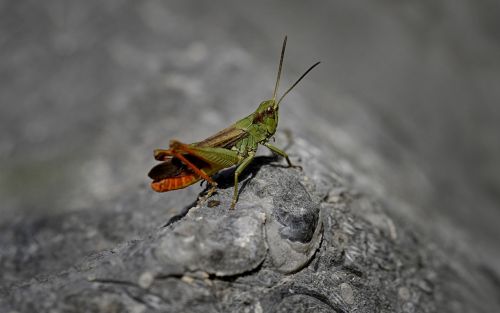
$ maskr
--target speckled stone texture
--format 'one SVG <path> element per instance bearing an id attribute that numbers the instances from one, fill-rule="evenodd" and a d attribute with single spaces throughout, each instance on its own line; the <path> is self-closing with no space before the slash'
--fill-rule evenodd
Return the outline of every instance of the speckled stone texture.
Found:
<path id="1" fill-rule="evenodd" d="M 0 312 L 424 312 L 500 312 L 500 232 L 499 127 L 500 35 L 500 6 L 496 0 L 370 1 L 328 1 L 313 3 L 297 0 L 276 1 L 106 0 L 0 0 Z M 323 62 L 282 101 L 275 145 L 286 150 L 303 171 L 288 168 L 264 148 L 241 179 L 240 199 L 234 211 L 228 209 L 232 192 L 232 168 L 222 172 L 216 178 L 222 189 L 199 207 L 196 200 L 205 187 L 197 185 L 160 195 L 150 190 L 147 173 L 154 164 L 153 148 L 166 148 L 170 139 L 195 143 L 255 110 L 260 102 L 272 96 L 283 35 L 288 37 L 280 94 L 309 66 L 318 60 Z"/>
<path id="2" fill-rule="evenodd" d="M 379 202 L 350 188 L 336 175 L 329 174 L 316 158 L 303 162 L 304 171 L 288 168 L 274 158 L 259 157 L 246 173 L 240 198 L 235 210 L 229 210 L 233 189 L 226 185 L 210 199 L 216 206 L 205 203 L 191 207 L 162 227 L 152 230 L 148 235 L 96 254 L 60 273 L 22 283 L 3 291 L 0 309 L 9 313 L 9 308 L 21 312 L 300 312 L 486 312 L 491 304 L 487 296 L 494 287 L 478 266 L 461 254 L 451 258 L 441 246 L 431 243 L 428 235 L 420 234 L 390 217 Z M 223 187 L 231 180 L 230 173 L 225 173 L 217 178 Z M 301 140 L 300 149 L 308 149 L 306 143 Z M 473 284 L 482 280 L 481 286 Z"/>

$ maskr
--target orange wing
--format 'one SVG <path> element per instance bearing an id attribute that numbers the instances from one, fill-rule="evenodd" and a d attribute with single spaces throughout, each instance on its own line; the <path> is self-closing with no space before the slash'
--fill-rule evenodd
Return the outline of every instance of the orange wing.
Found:
<path id="1" fill-rule="evenodd" d="M 152 189 L 157 192 L 165 192 L 178 189 L 181 189 L 191 185 L 200 180 L 199 176 L 195 174 L 189 174 L 185 173 L 186 175 L 171 178 L 167 178 L 160 180 L 154 180 L 151 184 Z"/>
<path id="2" fill-rule="evenodd" d="M 147 175 L 154 181 L 151 184 L 152 189 L 158 192 L 164 192 L 184 188 L 195 183 L 201 179 L 199 175 L 195 173 L 178 159 L 174 157 L 168 157 L 165 161 L 153 167 Z M 194 156 L 186 154 L 185 156 L 189 161 L 195 165 L 209 176 L 218 171 L 218 169 L 213 168 L 210 164 Z"/>

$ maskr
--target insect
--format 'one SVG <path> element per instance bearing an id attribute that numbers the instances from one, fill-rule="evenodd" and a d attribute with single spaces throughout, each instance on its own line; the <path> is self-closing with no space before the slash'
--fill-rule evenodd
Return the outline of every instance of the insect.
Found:
<path id="1" fill-rule="evenodd" d="M 292 164 L 287 153 L 268 143 L 276 132 L 278 121 L 279 105 L 286 95 L 315 67 L 321 62 L 318 62 L 309 67 L 289 89 L 276 101 L 287 40 L 285 35 L 282 47 L 277 76 L 272 99 L 261 102 L 257 110 L 246 117 L 206 139 L 192 144 L 186 144 L 176 140 L 170 140 L 169 149 L 155 149 L 154 158 L 162 162 L 151 169 L 148 175 L 153 180 L 151 184 L 152 189 L 158 192 L 164 192 L 172 190 L 181 189 L 193 184 L 202 179 L 208 182 L 211 186 L 207 193 L 206 198 L 210 197 L 217 188 L 217 183 L 210 177 L 223 169 L 236 165 L 234 175 L 234 192 L 231 205 L 233 210 L 238 199 L 238 180 L 239 176 L 254 158 L 259 145 L 265 146 L 275 153 L 285 158 L 289 167 L 299 167 Z"/>

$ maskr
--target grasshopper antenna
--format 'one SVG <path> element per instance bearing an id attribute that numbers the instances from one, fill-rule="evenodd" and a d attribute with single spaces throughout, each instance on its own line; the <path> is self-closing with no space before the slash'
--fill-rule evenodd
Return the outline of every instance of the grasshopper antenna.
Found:
<path id="1" fill-rule="evenodd" d="M 305 73 L 301 75 L 299 79 L 281 96 L 277 103 L 277 107 L 283 99 L 298 83 L 314 68 L 322 62 L 317 62 L 311 66 Z M 280 65 L 280 70 L 281 68 L 281 63 Z"/>
<path id="2" fill-rule="evenodd" d="M 276 98 L 277 93 L 279 85 L 280 78 L 281 74 L 283 61 L 284 59 L 284 55 L 286 47 L 287 40 L 287 36 L 285 36 L 283 43 L 282 48 L 279 65 L 278 71 L 277 78 L 272 99 L 275 100 Z"/>

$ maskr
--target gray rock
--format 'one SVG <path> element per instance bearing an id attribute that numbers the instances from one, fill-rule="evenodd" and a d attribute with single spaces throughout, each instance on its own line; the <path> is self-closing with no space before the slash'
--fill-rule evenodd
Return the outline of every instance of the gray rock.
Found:
<path id="1" fill-rule="evenodd" d="M 0 312 L 332 312 L 498 312 L 500 307 L 499 201 L 498 89 L 494 85 L 500 79 L 498 9 L 496 1 L 331 1 L 313 5 L 302 1 L 273 2 L 256 0 L 247 5 L 228 0 L 206 3 L 186 0 L 158 1 L 109 0 L 65 1 L 0 1 Z M 276 146 L 285 147 L 283 131 L 290 128 L 295 142 L 287 147 L 293 161 L 305 167 L 303 172 L 279 167 L 276 159 L 260 157 L 244 177 L 237 210 L 227 210 L 232 191 L 231 170 L 219 174 L 220 191 L 203 206 L 195 205 L 200 186 L 159 195 L 149 189 L 146 173 L 153 164 L 152 149 L 166 146 L 170 138 L 190 142 L 202 139 L 255 109 L 258 103 L 272 95 L 279 50 L 284 33 L 290 35 L 281 87 L 289 85 L 315 60 L 324 62 L 283 101 Z"/>
<path id="2" fill-rule="evenodd" d="M 23 283 L 4 291 L 0 305 L 1 310 L 7 312 L 9 308 L 19 312 L 103 312 L 335 312 L 486 312 L 495 304 L 485 296 L 494 284 L 474 285 L 478 278 L 488 281 L 478 264 L 470 263 L 463 254 L 451 258 L 438 246 L 427 242 L 410 227 L 402 226 L 391 218 L 387 211 L 369 196 L 357 193 L 327 173 L 332 183 L 317 187 L 323 180 L 308 175 L 320 160 L 309 160 L 304 163 L 304 171 L 284 167 L 273 158 L 259 157 L 248 170 L 242 183 L 241 195 L 235 210 L 229 210 L 232 196 L 231 173 L 225 172 L 218 179 L 222 187 L 210 200 L 194 206 L 166 226 L 158 228 L 146 236 L 100 253 L 61 273 Z M 471 282 L 468 275 L 476 277 Z"/>

